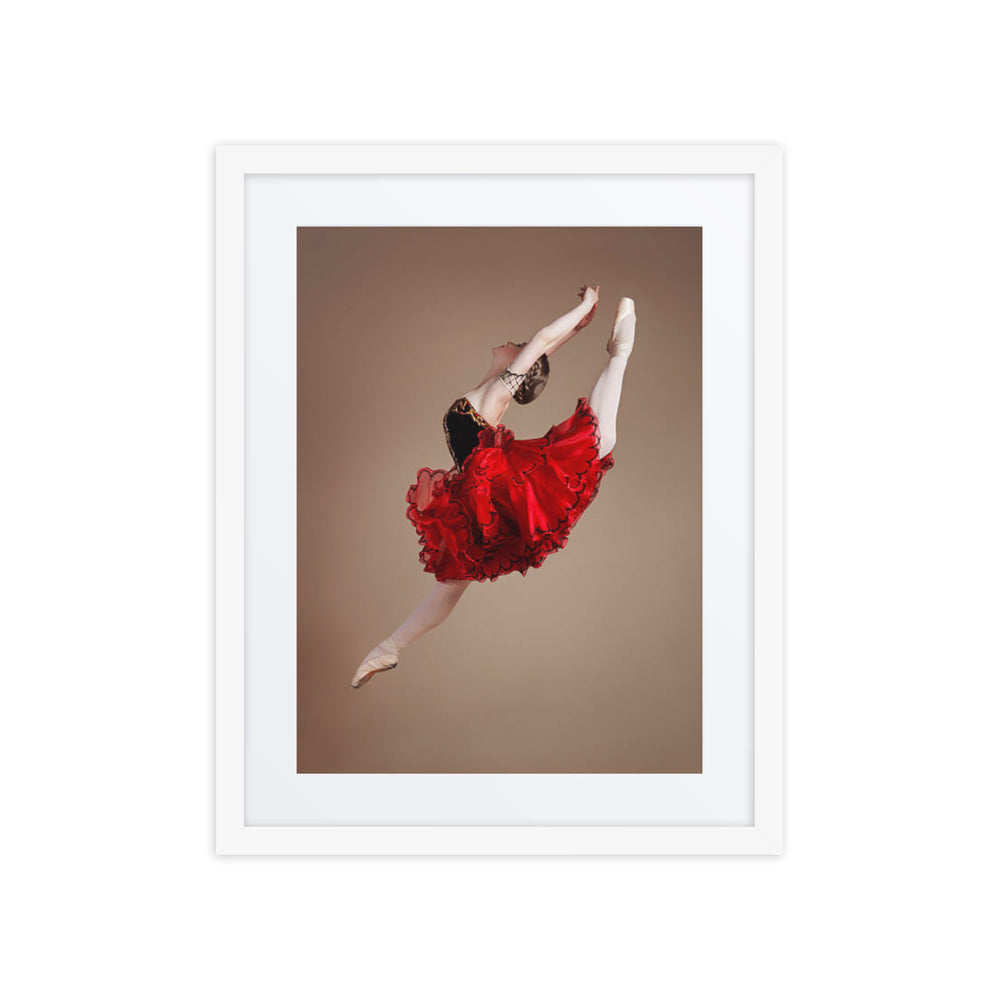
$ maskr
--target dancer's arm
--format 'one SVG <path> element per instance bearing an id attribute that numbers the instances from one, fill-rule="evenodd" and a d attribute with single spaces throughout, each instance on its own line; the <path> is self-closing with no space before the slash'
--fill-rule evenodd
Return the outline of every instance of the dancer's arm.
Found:
<path id="1" fill-rule="evenodd" d="M 582 300 L 580 306 L 561 317 L 544 329 L 550 332 L 551 338 L 551 344 L 547 353 L 550 354 L 567 342 L 578 332 L 590 323 L 597 308 L 599 297 L 599 285 L 594 287 L 583 286 L 578 293 Z"/>
<path id="2" fill-rule="evenodd" d="M 584 286 L 580 293 L 582 300 L 580 305 L 538 330 L 513 361 L 510 367 L 513 372 L 527 372 L 542 354 L 550 355 L 574 336 L 576 332 L 588 324 L 597 305 L 599 294 L 599 287 Z"/>

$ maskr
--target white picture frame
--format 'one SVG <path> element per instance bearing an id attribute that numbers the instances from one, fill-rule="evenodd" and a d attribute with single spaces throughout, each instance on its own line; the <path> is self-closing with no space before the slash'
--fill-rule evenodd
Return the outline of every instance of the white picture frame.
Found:
<path id="1" fill-rule="evenodd" d="M 622 855 L 781 854 L 783 843 L 783 155 L 776 145 L 338 145 L 226 145 L 216 150 L 216 817 L 216 852 L 221 855 Z M 589 178 L 625 189 L 659 179 L 675 186 L 705 179 L 683 225 L 702 212 L 720 214 L 713 204 L 713 179 L 736 178 L 749 184 L 744 225 L 753 238 L 735 247 L 752 269 L 752 295 L 744 312 L 752 350 L 752 476 L 742 473 L 752 537 L 745 539 L 752 566 L 745 599 L 752 624 L 743 652 L 753 674 L 743 696 L 751 760 L 745 760 L 749 799 L 746 822 L 701 823 L 694 806 L 666 823 L 531 824 L 505 819 L 487 823 L 456 822 L 368 825 L 304 822 L 290 811 L 288 822 L 248 822 L 245 791 L 260 772 L 281 771 L 287 758 L 248 752 L 246 682 L 248 647 L 265 622 L 248 632 L 246 606 L 247 455 L 255 443 L 246 436 L 246 335 L 249 312 L 259 307 L 246 280 L 248 255 L 247 188 L 254 178 L 288 179 L 281 193 L 284 225 L 312 224 L 310 200 L 319 189 L 315 182 L 296 191 L 296 179 L 323 179 L 329 191 L 353 178 L 440 178 L 446 190 L 450 178 Z M 636 215 L 616 219 L 609 204 L 606 224 L 636 224 Z M 277 718 L 288 698 L 275 701 L 275 729 L 288 722 Z M 386 776 L 357 775 L 356 789 Z M 327 202 L 323 224 L 338 224 Z M 634 795 L 647 795 L 649 787 L 637 782 Z M 262 614 L 288 614 L 272 604 Z M 705 298 L 719 290 L 706 283 Z M 535 216 L 531 224 L 551 224 Z M 466 776 L 471 782 L 492 776 Z"/>

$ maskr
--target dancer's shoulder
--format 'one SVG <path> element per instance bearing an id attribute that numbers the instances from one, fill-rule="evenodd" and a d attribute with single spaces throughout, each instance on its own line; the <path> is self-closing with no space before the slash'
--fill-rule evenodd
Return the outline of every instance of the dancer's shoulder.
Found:
<path id="1" fill-rule="evenodd" d="M 501 421 L 511 399 L 511 395 L 498 374 L 488 381 L 467 393 L 463 397 L 490 426 L 497 426 Z"/>

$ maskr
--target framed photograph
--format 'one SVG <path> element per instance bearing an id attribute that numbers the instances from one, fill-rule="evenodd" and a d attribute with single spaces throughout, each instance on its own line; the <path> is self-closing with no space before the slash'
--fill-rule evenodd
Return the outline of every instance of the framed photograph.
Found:
<path id="1" fill-rule="evenodd" d="M 216 850 L 225 855 L 591 855 L 780 854 L 783 840 L 783 168 L 777 145 L 400 145 L 222 146 L 217 149 L 216 500 Z"/>

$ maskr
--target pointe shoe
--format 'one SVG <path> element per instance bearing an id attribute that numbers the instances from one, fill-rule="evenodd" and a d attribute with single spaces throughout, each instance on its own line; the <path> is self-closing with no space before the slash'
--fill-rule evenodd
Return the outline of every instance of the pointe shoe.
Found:
<path id="1" fill-rule="evenodd" d="M 634 339 L 634 322 L 627 331 L 619 332 L 619 328 L 628 316 L 635 318 L 635 305 L 633 299 L 626 297 L 621 297 L 612 327 L 612 332 L 607 345 L 607 351 L 611 356 L 628 358 L 632 351 Z"/>
<path id="2" fill-rule="evenodd" d="M 368 682 L 375 674 L 393 669 L 398 665 L 398 656 L 401 648 L 390 638 L 376 645 L 365 658 L 352 679 L 351 686 L 357 690 Z"/>

